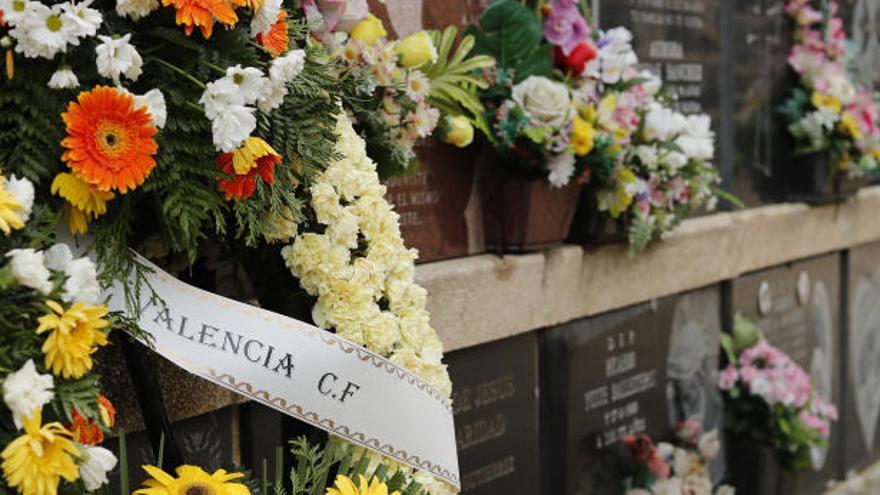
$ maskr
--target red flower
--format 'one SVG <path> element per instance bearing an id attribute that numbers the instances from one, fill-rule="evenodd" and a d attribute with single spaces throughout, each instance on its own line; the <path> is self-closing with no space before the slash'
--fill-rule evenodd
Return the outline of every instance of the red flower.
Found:
<path id="1" fill-rule="evenodd" d="M 233 152 L 223 154 L 218 157 L 218 167 L 233 178 L 228 179 L 224 178 L 219 179 L 219 186 L 226 196 L 226 200 L 235 199 L 243 200 L 252 196 L 255 190 L 257 174 L 268 184 L 273 184 L 275 165 L 279 164 L 282 160 L 280 155 L 272 153 L 256 159 L 256 166 L 252 168 L 245 174 L 241 175 L 237 174 L 233 164 Z"/>
<path id="2" fill-rule="evenodd" d="M 68 429 L 73 432 L 73 440 L 81 444 L 94 446 L 102 443 L 104 439 L 104 435 L 99 425 L 94 421 L 84 417 L 74 408 L 72 411 L 73 422 Z"/>
<path id="3" fill-rule="evenodd" d="M 587 64 L 598 56 L 598 52 L 594 46 L 588 42 L 582 42 L 573 49 L 567 57 L 559 46 L 554 48 L 554 61 L 555 65 L 563 69 L 576 75 L 581 74 Z"/>

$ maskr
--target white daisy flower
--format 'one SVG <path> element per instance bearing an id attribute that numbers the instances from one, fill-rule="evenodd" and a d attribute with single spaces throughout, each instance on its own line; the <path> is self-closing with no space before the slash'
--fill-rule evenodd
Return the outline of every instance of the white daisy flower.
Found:
<path id="1" fill-rule="evenodd" d="M 17 40 L 16 51 L 29 58 L 40 58 L 52 59 L 56 54 L 66 52 L 68 45 L 78 45 L 77 28 L 73 21 L 64 15 L 63 7 L 60 3 L 49 7 L 39 2 L 31 2 L 24 18 L 18 22 L 17 26 L 10 31 L 10 35 Z"/>
<path id="2" fill-rule="evenodd" d="M 103 20 L 101 13 L 97 10 L 89 7 L 94 0 L 87 0 L 76 5 L 71 2 L 61 4 L 62 9 L 67 19 L 71 21 L 75 28 L 78 37 L 90 37 L 95 35 Z"/>
<path id="3" fill-rule="evenodd" d="M 261 6 L 255 13 L 250 26 L 251 30 L 251 34 L 254 38 L 259 34 L 266 34 L 271 28 L 276 21 L 282 5 L 282 0 L 264 0 Z"/>
<path id="4" fill-rule="evenodd" d="M 134 82 L 141 75 L 143 62 L 141 57 L 134 46 L 130 42 L 131 32 L 123 36 L 115 38 L 101 35 L 97 37 L 103 42 L 95 48 L 97 69 L 100 75 L 111 79 L 118 85 L 122 75 Z"/>
<path id="5" fill-rule="evenodd" d="M 13 27 L 17 26 L 22 20 L 26 18 L 28 12 L 32 10 L 33 4 L 36 3 L 31 0 L 0 0 L 0 11 L 3 11 L 4 21 L 8 24 Z"/>
<path id="6" fill-rule="evenodd" d="M 243 105 L 226 105 L 212 120 L 213 141 L 218 150 L 225 152 L 231 152 L 238 148 L 244 140 L 248 138 L 256 126 L 256 119 L 254 115 L 254 109 Z"/>
<path id="7" fill-rule="evenodd" d="M 239 65 L 227 68 L 225 78 L 231 81 L 237 86 L 237 90 L 247 104 L 254 104 L 264 91 L 264 88 L 268 81 L 261 70 L 253 67 L 247 67 L 243 68 Z"/>
<path id="8" fill-rule="evenodd" d="M 159 8 L 159 0 L 117 0 L 116 7 L 117 14 L 121 17 L 128 17 L 135 21 L 145 17 L 155 10 Z"/>
<path id="9" fill-rule="evenodd" d="M 79 86 L 79 82 L 76 75 L 69 66 L 62 66 L 53 74 L 48 82 L 48 87 L 54 89 L 72 89 Z"/>

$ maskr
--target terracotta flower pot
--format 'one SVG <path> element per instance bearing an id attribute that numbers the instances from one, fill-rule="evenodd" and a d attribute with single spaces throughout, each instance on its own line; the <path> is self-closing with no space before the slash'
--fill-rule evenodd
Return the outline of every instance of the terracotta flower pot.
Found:
<path id="1" fill-rule="evenodd" d="M 553 188 L 544 180 L 522 180 L 487 177 L 481 180 L 480 185 L 487 248 L 519 252 L 539 249 L 560 243 L 568 236 L 581 188 L 578 184 L 573 183 L 563 188 Z"/>
<path id="2" fill-rule="evenodd" d="M 850 178 L 843 172 L 834 170 L 828 153 L 815 153 L 807 155 L 790 157 L 786 179 L 786 198 L 790 201 L 799 201 L 814 204 L 824 204 L 844 201 L 857 193 L 860 188 L 866 184 L 866 180 L 862 178 Z"/>
<path id="3" fill-rule="evenodd" d="M 583 189 L 572 224 L 569 242 L 586 246 L 616 243 L 624 243 L 628 241 L 629 222 L 625 215 L 613 220 L 608 212 L 600 211 L 598 207 L 597 192 L 593 187 L 588 186 Z"/>

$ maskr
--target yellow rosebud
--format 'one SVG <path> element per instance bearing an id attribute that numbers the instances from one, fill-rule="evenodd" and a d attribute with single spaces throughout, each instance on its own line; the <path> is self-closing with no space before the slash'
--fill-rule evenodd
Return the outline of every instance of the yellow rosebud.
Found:
<path id="1" fill-rule="evenodd" d="M 421 66 L 428 62 L 435 62 L 438 56 L 436 49 L 430 36 L 426 31 L 422 31 L 409 36 L 397 44 L 396 51 L 400 58 L 400 63 L 403 67 L 410 68 L 416 68 Z"/>
<path id="2" fill-rule="evenodd" d="M 444 142 L 462 148 L 466 147 L 472 143 L 474 134 L 474 130 L 470 121 L 464 116 L 454 116 L 445 115 L 439 126 L 440 138 Z"/>
<path id="3" fill-rule="evenodd" d="M 824 107 L 832 110 L 835 114 L 839 114 L 841 110 L 841 104 L 839 100 L 833 96 L 827 95 L 818 91 L 814 91 L 811 96 L 811 102 L 815 108 L 820 108 Z"/>
<path id="4" fill-rule="evenodd" d="M 594 140 L 596 132 L 593 126 L 579 116 L 575 116 L 573 128 L 571 137 L 571 141 L 575 154 L 579 156 L 584 156 L 590 153 L 594 147 Z"/>
<path id="5" fill-rule="evenodd" d="M 861 139 L 863 136 L 860 126 L 855 117 L 849 112 L 845 112 L 841 118 L 841 129 L 844 133 L 849 135 L 855 139 Z"/>
<path id="6" fill-rule="evenodd" d="M 381 37 L 387 36 L 387 33 L 381 20 L 371 14 L 367 14 L 367 17 L 357 23 L 352 29 L 350 33 L 351 38 L 362 42 L 368 45 L 372 45 Z"/>

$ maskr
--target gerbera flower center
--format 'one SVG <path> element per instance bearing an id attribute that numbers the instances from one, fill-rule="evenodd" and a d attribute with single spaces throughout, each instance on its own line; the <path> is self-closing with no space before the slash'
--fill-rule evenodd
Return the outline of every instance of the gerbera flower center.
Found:
<path id="1" fill-rule="evenodd" d="M 60 17 L 55 15 L 53 15 L 46 18 L 46 26 L 50 31 L 55 32 L 59 31 L 62 27 L 62 21 Z"/>
<path id="2" fill-rule="evenodd" d="M 213 489 L 208 485 L 201 483 L 193 483 L 183 487 L 182 495 L 213 495 L 214 493 Z"/>
<path id="3" fill-rule="evenodd" d="M 97 146 L 105 153 L 110 154 L 117 154 L 124 151 L 125 128 L 114 122 L 105 122 L 99 123 L 96 135 Z"/>

